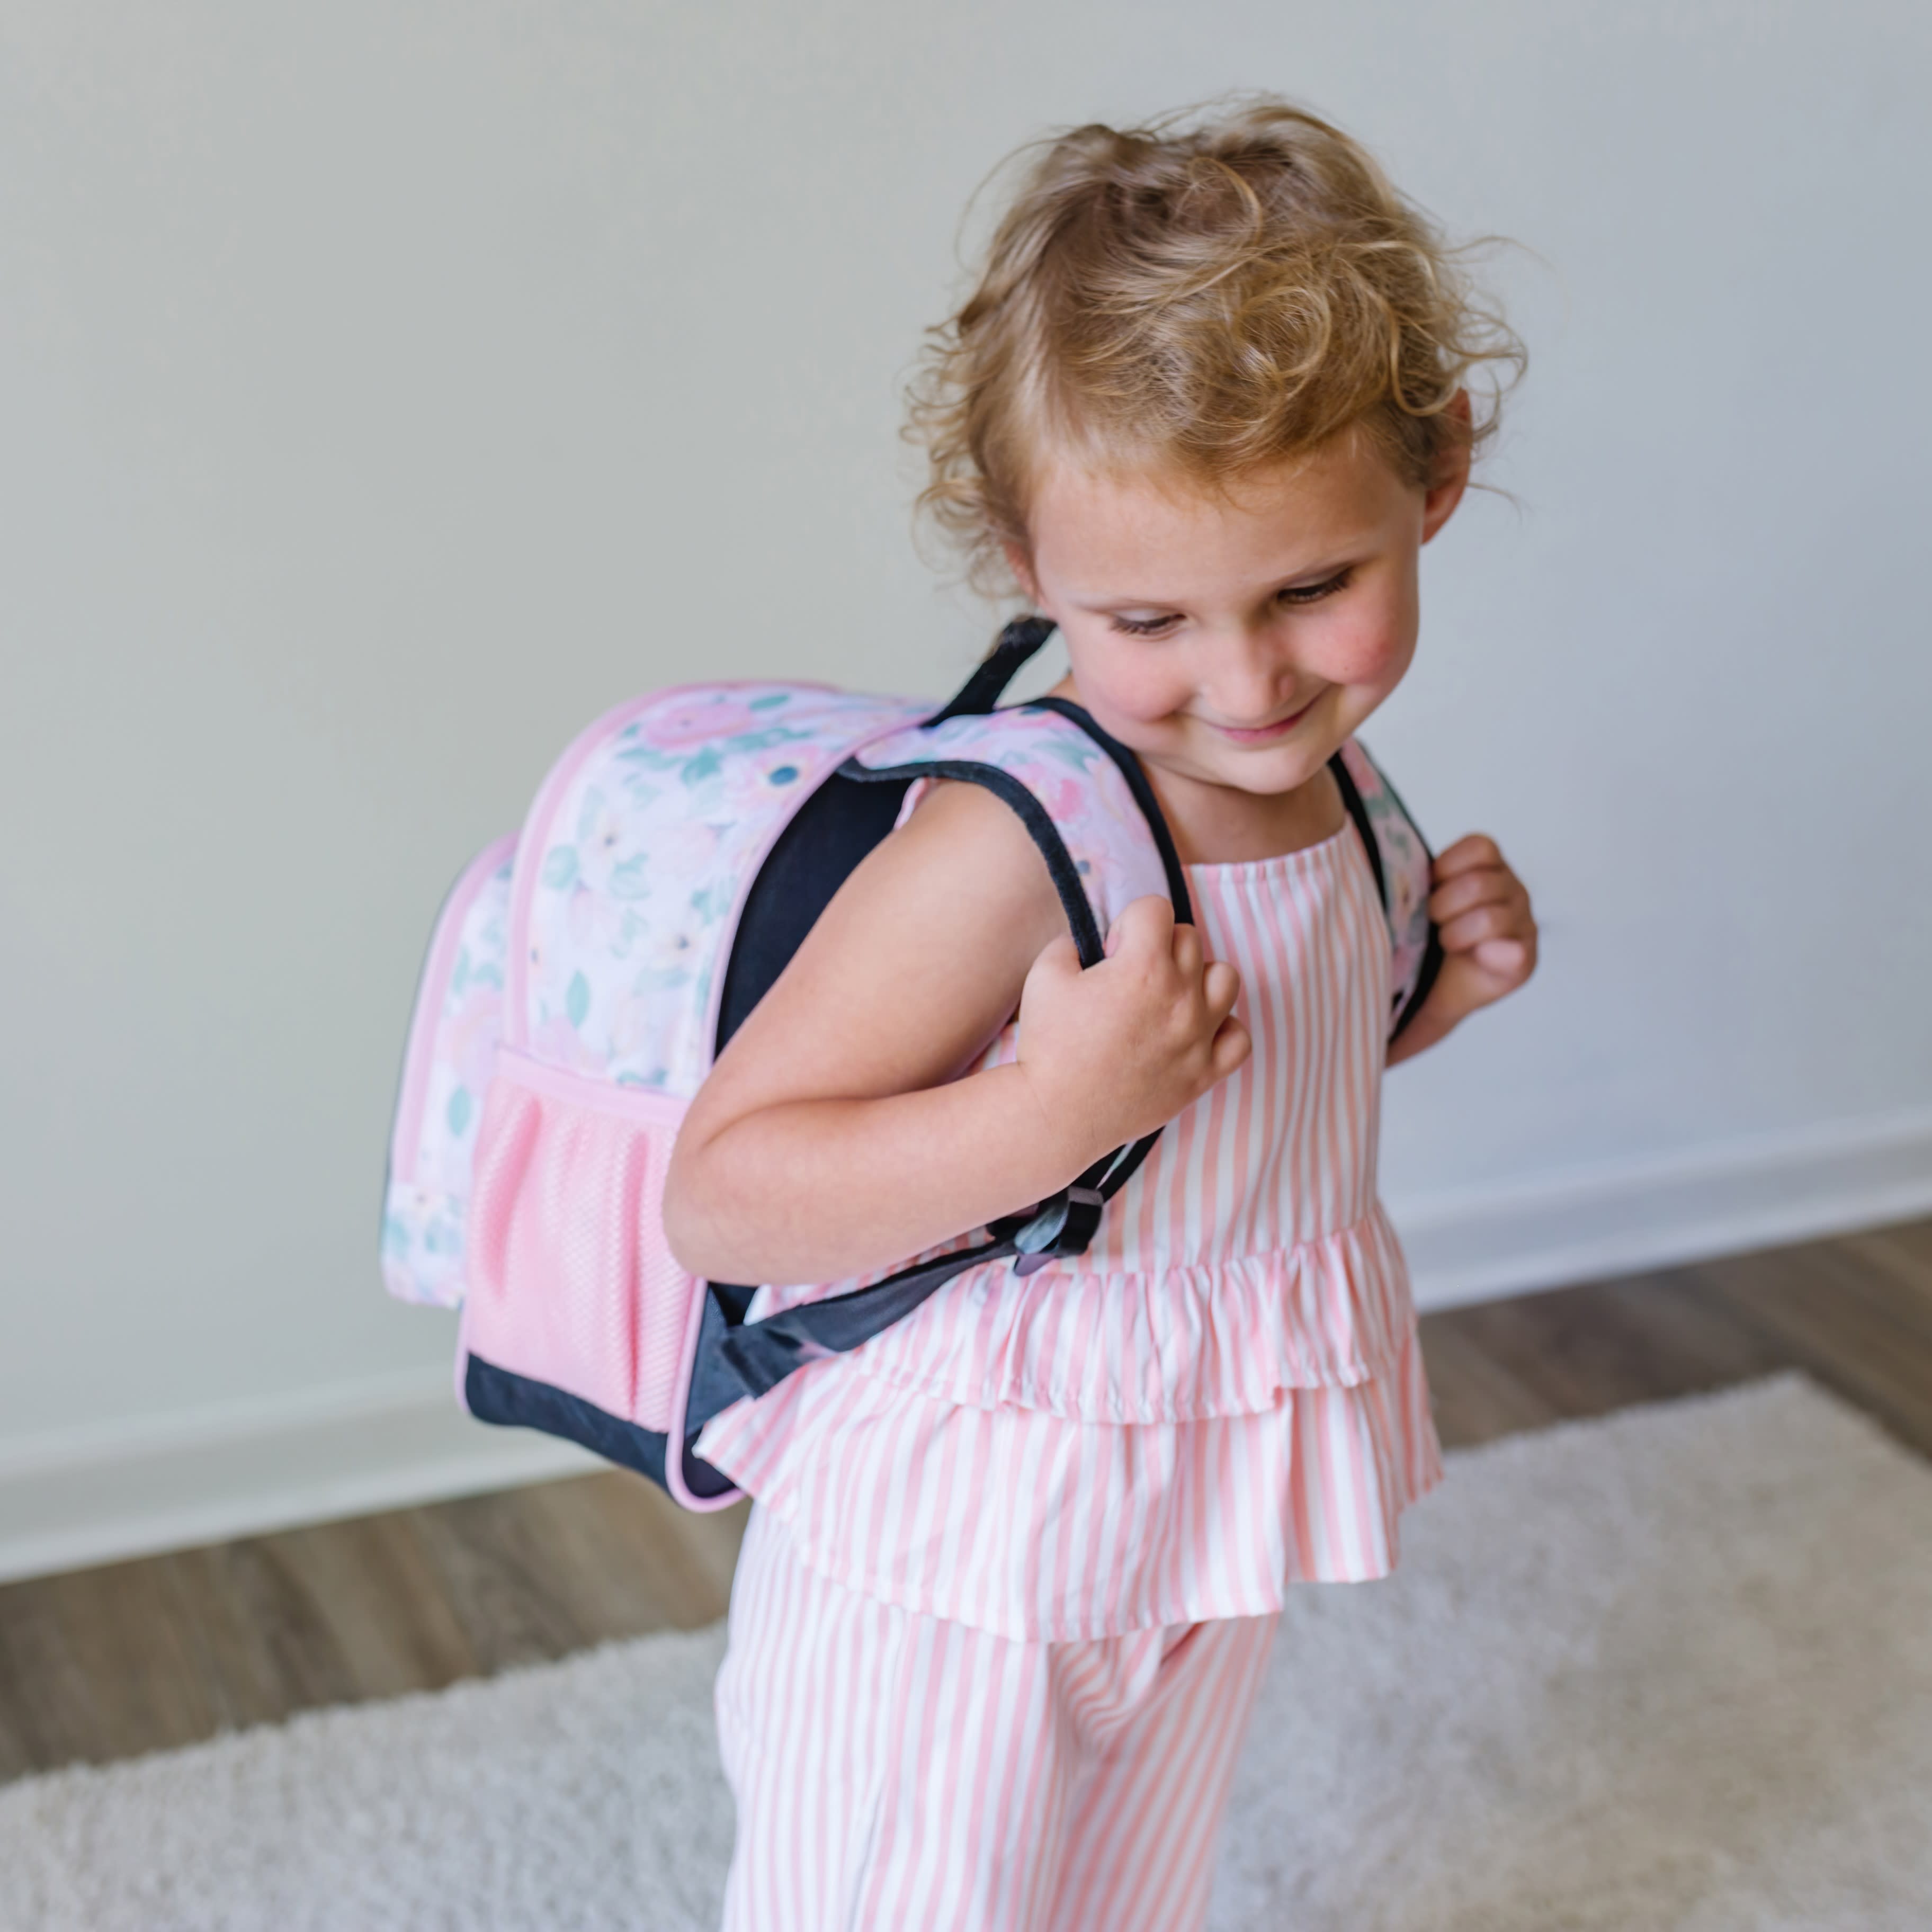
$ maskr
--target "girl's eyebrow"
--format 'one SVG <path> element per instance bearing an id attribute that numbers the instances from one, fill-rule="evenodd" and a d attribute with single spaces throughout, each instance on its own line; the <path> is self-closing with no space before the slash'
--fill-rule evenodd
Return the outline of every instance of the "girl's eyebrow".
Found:
<path id="1" fill-rule="evenodd" d="M 1352 546 L 1346 554 L 1339 555 L 1335 560 L 1305 568 L 1273 580 L 1261 595 L 1270 596 L 1282 590 L 1322 583 L 1360 561 L 1358 547 Z M 1183 608 L 1184 601 L 1150 598 L 1116 598 L 1088 602 L 1076 596 L 1076 608 L 1093 614 L 1116 615 L 1130 611 L 1173 610 Z"/>

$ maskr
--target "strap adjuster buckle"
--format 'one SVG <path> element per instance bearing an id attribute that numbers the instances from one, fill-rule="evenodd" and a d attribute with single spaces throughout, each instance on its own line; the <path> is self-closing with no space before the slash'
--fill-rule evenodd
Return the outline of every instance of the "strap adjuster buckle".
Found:
<path id="1" fill-rule="evenodd" d="M 1096 1189 L 1076 1184 L 1062 1190 L 1038 1205 L 1011 1236 L 1018 1250 L 1013 1271 L 1021 1276 L 1028 1275 L 1060 1256 L 1084 1252 L 1098 1226 L 1106 1198 Z"/>

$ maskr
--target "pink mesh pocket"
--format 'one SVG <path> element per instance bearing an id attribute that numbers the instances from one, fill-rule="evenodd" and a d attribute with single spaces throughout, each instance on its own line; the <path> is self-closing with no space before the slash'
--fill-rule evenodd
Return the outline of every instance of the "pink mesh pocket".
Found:
<path id="1" fill-rule="evenodd" d="M 664 1239 L 661 1220 L 663 1179 L 686 1102 L 650 1090 L 615 1088 L 506 1052 L 500 1055 L 480 1124 L 466 1242 L 468 1289 L 464 1337 L 469 1352 L 494 1366 L 553 1386 L 650 1430 L 668 1430 L 679 1403 L 693 1306 L 702 1286 L 679 1266 Z"/>

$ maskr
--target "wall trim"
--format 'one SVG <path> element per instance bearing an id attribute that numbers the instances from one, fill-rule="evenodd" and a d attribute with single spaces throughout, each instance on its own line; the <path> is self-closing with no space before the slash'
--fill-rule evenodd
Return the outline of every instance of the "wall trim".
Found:
<path id="1" fill-rule="evenodd" d="M 0 1444 L 0 1581 L 40 1574 L 595 1470 L 606 1466 L 575 1446 L 531 1432 L 477 1424 L 455 1405 L 447 1368 L 407 1370 L 285 1396 L 222 1403 L 170 1416 L 85 1425 Z M 1932 1108 L 1922 1108 L 1492 1186 L 1454 1189 L 1390 1202 L 1410 1258 L 1421 1306 L 1434 1309 L 1851 1230 L 1932 1212 Z"/>
<path id="2" fill-rule="evenodd" d="M 607 1466 L 575 1445 L 529 1432 L 477 1424 L 456 1404 L 448 1368 L 435 1366 L 285 1395 L 212 1405 L 177 1414 L 80 1426 L 0 1444 L 0 1582 L 601 1469 Z"/>
<path id="3" fill-rule="evenodd" d="M 1437 1309 L 1837 1234 L 1932 1213 L 1932 1107 L 1920 1107 L 1696 1148 L 1635 1161 L 1571 1170 L 1498 1186 L 1456 1189 L 1390 1200 L 1390 1209 L 1410 1259 L 1419 1306 Z"/>

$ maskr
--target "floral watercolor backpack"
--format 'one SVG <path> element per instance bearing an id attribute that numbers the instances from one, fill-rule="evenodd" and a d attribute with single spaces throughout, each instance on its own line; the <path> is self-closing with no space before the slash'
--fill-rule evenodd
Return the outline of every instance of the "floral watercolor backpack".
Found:
<path id="1" fill-rule="evenodd" d="M 1022 1273 L 1086 1249 L 1104 1205 L 1144 1159 L 1156 1136 L 1116 1150 L 1051 1198 L 991 1225 L 978 1238 L 861 1288 L 747 1322 L 755 1286 L 702 1281 L 684 1272 L 664 1240 L 660 1210 L 665 1171 L 682 1117 L 724 1044 L 781 972 L 841 883 L 894 826 L 908 786 L 921 777 L 963 778 L 992 790 L 1022 818 L 1048 867 L 1084 967 L 1103 956 L 1096 905 L 1165 892 L 1181 921 L 1191 916 L 1184 872 L 1138 761 L 1076 705 L 1055 698 L 996 710 L 998 696 L 1052 628 L 1033 617 L 1016 621 L 953 700 L 936 713 L 922 702 L 793 683 L 706 682 L 650 693 L 599 718 L 568 749 L 540 788 L 520 834 L 489 845 L 462 874 L 436 921 L 410 1028 L 392 1140 L 382 1247 L 386 1286 L 404 1300 L 463 1307 L 456 1377 L 460 1399 L 477 1418 L 557 1433 L 655 1479 L 688 1508 L 722 1508 L 738 1492 L 690 1448 L 711 1415 L 773 1386 L 806 1360 L 857 1347 L 968 1267 L 1010 1256 Z M 1441 955 L 1426 911 L 1430 856 L 1420 834 L 1365 753 L 1351 742 L 1331 765 L 1381 890 L 1392 934 L 1392 1038 L 1426 996 Z"/>

